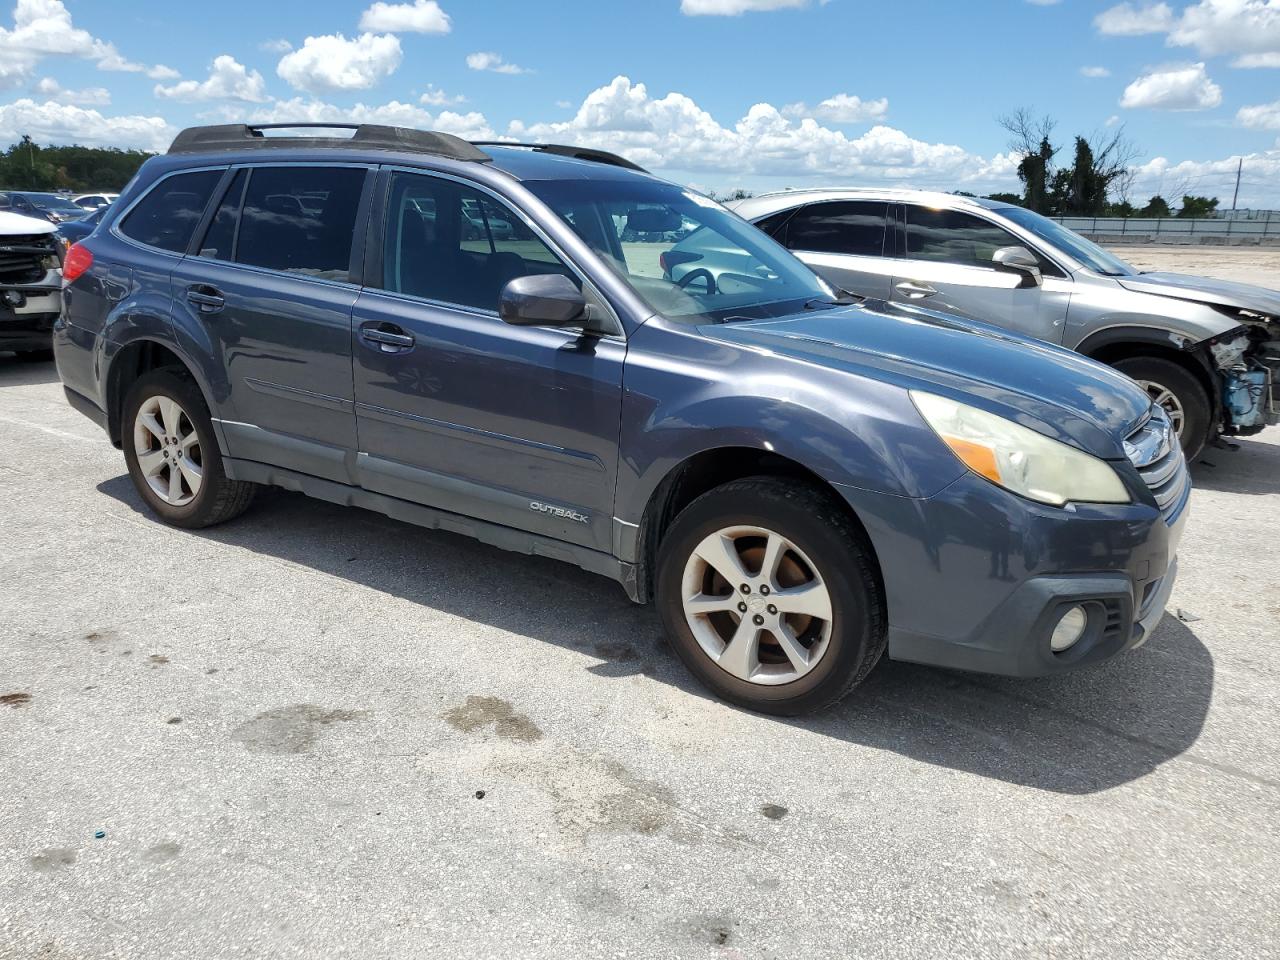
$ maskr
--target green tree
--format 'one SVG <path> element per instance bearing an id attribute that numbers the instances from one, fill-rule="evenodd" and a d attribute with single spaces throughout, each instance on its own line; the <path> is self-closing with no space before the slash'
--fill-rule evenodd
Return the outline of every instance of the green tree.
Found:
<path id="1" fill-rule="evenodd" d="M 1003 192 L 988 194 L 985 198 L 990 200 L 1017 205 L 1023 205 L 1023 197 L 1019 194 Z"/>
<path id="2" fill-rule="evenodd" d="M 142 151 L 75 146 L 42 147 L 25 137 L 0 154 L 0 189 L 51 190 L 61 189 L 76 192 L 99 190 L 118 192 L 134 175 L 140 166 L 151 154 Z"/>
<path id="3" fill-rule="evenodd" d="M 1202 196 L 1184 195 L 1182 199 L 1182 205 L 1177 214 L 1178 218 L 1209 218 L 1213 216 L 1219 204 L 1219 199 Z"/>
<path id="4" fill-rule="evenodd" d="M 1074 156 L 1070 166 L 1055 167 L 1053 160 L 1058 150 L 1051 140 L 1055 122 L 1048 116 L 1037 118 L 1027 109 L 1023 108 L 998 120 L 1010 135 L 1009 149 L 1019 157 L 1018 175 L 1024 186 L 1022 205 L 1046 215 L 1076 214 L 1099 215 L 1105 211 L 1108 198 L 1113 194 L 1123 201 L 1133 175 L 1131 167 L 1138 154 L 1120 127 L 1107 134 L 1075 138 Z"/>
<path id="5" fill-rule="evenodd" d="M 1145 207 L 1138 211 L 1139 216 L 1151 218 L 1166 218 L 1170 217 L 1171 213 L 1169 206 L 1166 200 L 1159 195 L 1155 195 L 1149 201 Z"/>

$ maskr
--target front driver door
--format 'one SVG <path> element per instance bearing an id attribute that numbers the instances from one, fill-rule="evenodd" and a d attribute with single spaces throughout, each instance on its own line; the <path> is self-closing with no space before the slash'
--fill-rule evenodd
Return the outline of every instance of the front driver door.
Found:
<path id="1" fill-rule="evenodd" d="M 1041 258 L 1042 283 L 1034 286 L 1023 285 L 1023 276 L 994 268 L 992 256 L 998 248 L 1026 244 L 997 225 L 967 212 L 904 204 L 895 232 L 898 256 L 894 272 L 892 297 L 896 301 L 969 316 L 1034 338 L 1061 343 L 1072 289 L 1071 281 L 1053 264 Z"/>
<path id="2" fill-rule="evenodd" d="M 398 171 L 385 173 L 379 192 L 385 199 L 380 241 L 374 245 L 370 270 L 374 275 L 356 303 L 352 322 L 360 482 L 371 490 L 603 551 L 610 549 L 625 340 L 553 327 L 517 327 L 497 317 L 499 294 L 508 281 L 519 275 L 560 273 L 582 282 L 518 213 L 482 190 L 443 176 Z"/>

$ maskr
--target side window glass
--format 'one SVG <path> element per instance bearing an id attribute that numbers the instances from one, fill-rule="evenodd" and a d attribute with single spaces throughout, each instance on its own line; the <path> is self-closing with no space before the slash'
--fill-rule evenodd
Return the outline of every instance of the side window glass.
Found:
<path id="1" fill-rule="evenodd" d="M 119 228 L 124 235 L 140 243 L 176 253 L 184 252 L 222 174 L 223 170 L 203 170 L 173 175 L 163 180 L 141 199 L 123 220 Z"/>
<path id="2" fill-rule="evenodd" d="M 779 241 L 783 240 L 780 230 L 793 215 L 795 209 L 787 209 L 768 216 L 756 222 L 755 226 L 770 236 Z"/>
<path id="3" fill-rule="evenodd" d="M 349 280 L 354 232 L 366 171 L 359 168 L 298 167 L 253 167 L 248 176 L 235 243 L 235 262 L 264 268 L 332 280 Z"/>
<path id="4" fill-rule="evenodd" d="M 991 267 L 993 254 L 999 248 L 1019 243 L 1014 237 L 995 225 L 963 212 L 947 210 L 936 210 L 909 204 L 906 208 L 907 258 L 974 266 Z"/>
<path id="5" fill-rule="evenodd" d="M 802 209 L 792 218 L 787 227 L 787 244 L 790 249 L 816 252 L 875 257 L 882 257 L 883 250 L 887 204 L 883 202 L 853 201 L 835 201 L 812 204 Z"/>
<path id="6" fill-rule="evenodd" d="M 397 173 L 392 177 L 383 254 L 383 288 L 422 298 L 496 312 L 501 289 L 517 276 L 558 273 L 581 285 L 578 278 L 516 214 L 479 191 L 450 180 L 417 174 Z"/>
<path id="7" fill-rule="evenodd" d="M 234 177 L 219 205 L 199 250 L 198 256 L 219 260 L 230 261 L 234 259 L 234 242 L 239 221 L 244 191 L 248 177 L 248 171 L 242 168 Z"/>
<path id="8" fill-rule="evenodd" d="M 0 209 L 9 209 L 11 205 L 11 201 L 7 195 L 0 194 Z"/>

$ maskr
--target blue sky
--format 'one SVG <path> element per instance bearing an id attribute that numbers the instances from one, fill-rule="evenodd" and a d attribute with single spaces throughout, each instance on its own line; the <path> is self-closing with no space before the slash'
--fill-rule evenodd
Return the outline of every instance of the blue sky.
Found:
<path id="1" fill-rule="evenodd" d="M 1184 189 L 1229 197 L 1236 156 L 1246 157 L 1242 204 L 1280 206 L 1280 0 L 1199 0 L 1193 3 L 996 0 L 953 2 L 831 0 L 688 0 L 515 2 L 511 0 L 284 0 L 198 4 L 158 0 L 0 0 L 0 141 L 28 132 L 39 140 L 162 147 L 181 125 L 221 120 L 354 119 L 432 126 L 473 137 L 505 135 L 595 144 L 619 150 L 671 177 L 714 189 L 831 183 L 891 183 L 983 191 L 1017 187 L 998 115 L 1024 105 L 1056 116 L 1059 141 L 1122 124 L 1141 151 L 1133 198 Z"/>

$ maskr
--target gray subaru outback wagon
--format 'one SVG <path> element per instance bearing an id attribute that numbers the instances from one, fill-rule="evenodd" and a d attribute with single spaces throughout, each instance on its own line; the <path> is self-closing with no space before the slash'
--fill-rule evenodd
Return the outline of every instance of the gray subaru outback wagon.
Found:
<path id="1" fill-rule="evenodd" d="M 1056 674 L 1099 662 L 1143 642 L 1160 618 L 1173 583 L 1190 484 L 1167 414 L 1128 378 L 1072 352 L 912 305 L 848 303 L 778 243 L 703 196 L 656 178 L 610 153 L 557 145 L 474 144 L 443 134 L 362 125 L 346 136 L 235 125 L 185 130 L 165 155 L 148 161 L 93 235 L 69 249 L 54 351 L 68 401 L 101 425 L 122 452 L 139 496 L 162 522 L 192 529 L 230 520 L 247 509 L 259 484 L 273 484 L 418 524 L 465 533 L 506 549 L 562 559 L 619 581 L 635 602 L 655 602 L 672 645 L 698 679 L 730 702 L 784 715 L 817 708 L 849 692 L 882 656 L 1017 676 Z M 695 236 L 731 253 L 736 267 L 711 274 L 677 245 Z"/>

